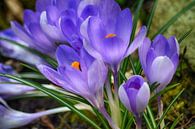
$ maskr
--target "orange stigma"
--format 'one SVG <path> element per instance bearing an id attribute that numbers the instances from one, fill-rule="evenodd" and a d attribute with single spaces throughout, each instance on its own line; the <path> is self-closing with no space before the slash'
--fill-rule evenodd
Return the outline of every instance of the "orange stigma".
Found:
<path id="1" fill-rule="evenodd" d="M 116 36 L 116 34 L 111 33 L 109 34 L 108 34 L 104 37 L 107 38 L 112 38 Z"/>
<path id="2" fill-rule="evenodd" d="M 81 70 L 80 65 L 80 63 L 76 61 L 74 61 L 73 63 L 72 61 L 71 67 L 77 69 L 77 70 Z"/>

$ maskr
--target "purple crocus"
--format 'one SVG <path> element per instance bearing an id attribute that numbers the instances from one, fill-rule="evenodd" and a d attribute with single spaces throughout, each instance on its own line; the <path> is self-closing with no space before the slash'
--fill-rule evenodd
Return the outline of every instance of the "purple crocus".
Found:
<path id="1" fill-rule="evenodd" d="M 121 101 L 129 111 L 130 111 L 136 116 L 143 112 L 147 105 L 149 101 L 150 95 L 150 90 L 148 85 L 141 76 L 137 75 L 135 75 L 128 79 L 128 81 L 126 83 L 122 84 L 119 88 L 119 97 Z"/>
<path id="2" fill-rule="evenodd" d="M 26 92 L 34 90 L 34 88 L 24 85 L 20 84 L 17 82 L 11 79 L 4 77 L 0 77 L 0 90 L 1 88 L 0 93 L 0 97 L 5 98 L 12 96 L 14 96 L 26 93 Z M 16 73 L 11 66 L 8 65 L 4 65 L 0 63 L 0 73 L 3 74 L 12 74 L 12 75 L 16 74 Z"/>
<path id="3" fill-rule="evenodd" d="M 21 61 L 34 65 L 40 64 L 44 63 L 43 59 L 41 59 L 41 58 L 26 50 L 18 46 L 8 42 L 9 41 L 1 40 L 0 41 L 0 51 L 4 56 L 20 60 Z M 28 47 L 30 46 L 25 42 L 17 37 L 13 31 L 10 28 L 5 30 L 1 32 L 0 33 L 0 37 L 3 38 L 9 39 L 21 44 Z"/>
<path id="4" fill-rule="evenodd" d="M 179 45 L 175 37 L 173 36 L 168 39 L 166 39 L 163 35 L 159 35 L 153 40 L 153 44 L 149 39 L 145 39 L 143 44 L 139 49 L 139 56 L 142 67 L 147 78 L 150 83 L 151 84 L 156 83 L 154 82 L 159 83 L 159 85 L 156 90 L 156 92 L 158 92 L 165 88 L 170 82 L 172 80 L 173 76 L 176 71 L 179 61 Z"/>
<path id="5" fill-rule="evenodd" d="M 81 28 L 81 32 L 84 37 L 85 37 L 84 41 L 84 45 L 85 49 L 89 52 L 89 54 L 98 59 L 100 59 L 101 58 L 104 62 L 108 64 L 116 71 L 118 70 L 119 65 L 122 60 L 136 50 L 142 43 L 145 37 L 146 33 L 146 27 L 142 27 L 140 31 L 135 39 L 131 44 L 129 47 L 130 38 L 132 30 L 132 17 L 131 13 L 129 9 L 125 9 L 121 11 L 120 6 L 113 0 L 102 0 L 99 5 L 98 11 L 99 15 L 95 18 L 94 16 L 89 18 L 82 24 Z"/>
<path id="6" fill-rule="evenodd" d="M 80 34 L 80 26 L 83 21 L 89 16 L 97 15 L 96 11 L 95 0 L 90 2 L 87 0 L 37 0 L 36 3 L 36 12 L 34 12 L 30 10 L 25 10 L 24 13 L 24 26 L 22 27 L 19 23 L 15 22 L 11 22 L 12 28 L 19 38 L 28 43 L 30 47 L 34 48 L 43 53 L 48 54 L 53 57 L 55 56 L 55 52 L 59 44 L 69 44 L 76 50 L 78 50 L 82 48 L 82 38 Z"/>
<path id="7" fill-rule="evenodd" d="M 96 60 L 95 60 L 90 56 L 83 50 L 79 53 L 78 53 L 70 47 L 63 45 L 62 45 L 57 49 L 56 56 L 59 65 L 57 71 L 47 66 L 43 65 L 39 65 L 38 67 L 42 74 L 55 84 L 62 87 L 66 90 L 81 96 L 88 100 L 91 104 L 97 107 L 102 107 L 103 103 L 103 88 L 107 73 L 107 71 L 106 67 L 102 61 Z"/>
<path id="8" fill-rule="evenodd" d="M 66 111 L 68 111 L 70 110 L 66 107 L 64 107 L 56 108 L 44 111 L 35 113 L 27 113 L 12 109 L 12 108 L 8 106 L 6 102 L 1 98 L 0 99 L 0 128 L 3 129 L 17 128 L 28 124 L 34 120 L 46 115 L 49 115 L 58 113 Z"/>

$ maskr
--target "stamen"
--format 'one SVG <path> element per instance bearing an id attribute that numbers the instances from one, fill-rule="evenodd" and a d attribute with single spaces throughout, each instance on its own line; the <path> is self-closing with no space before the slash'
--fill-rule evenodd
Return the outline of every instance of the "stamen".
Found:
<path id="1" fill-rule="evenodd" d="M 74 61 L 73 63 L 72 61 L 71 67 L 72 67 L 78 70 L 81 70 L 80 65 L 80 63 L 76 61 Z"/>
<path id="2" fill-rule="evenodd" d="M 112 38 L 116 36 L 116 34 L 112 33 L 108 34 L 104 37 L 107 38 Z"/>

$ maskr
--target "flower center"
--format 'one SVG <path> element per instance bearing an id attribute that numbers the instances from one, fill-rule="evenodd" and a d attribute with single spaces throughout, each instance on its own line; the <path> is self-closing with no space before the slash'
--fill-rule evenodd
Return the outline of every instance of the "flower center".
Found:
<path id="1" fill-rule="evenodd" d="M 72 61 L 71 67 L 78 70 L 81 70 L 80 65 L 80 63 L 76 61 L 74 61 L 73 63 Z"/>
<path id="2" fill-rule="evenodd" d="M 111 38 L 116 37 L 116 34 L 112 33 L 108 34 L 104 37 L 107 38 Z"/>

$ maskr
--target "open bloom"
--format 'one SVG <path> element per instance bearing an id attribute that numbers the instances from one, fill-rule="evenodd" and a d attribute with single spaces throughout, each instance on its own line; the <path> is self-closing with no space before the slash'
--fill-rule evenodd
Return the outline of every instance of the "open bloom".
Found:
<path id="1" fill-rule="evenodd" d="M 24 41 L 29 44 L 30 47 L 37 49 L 37 50 L 54 57 L 55 56 L 55 52 L 59 44 L 65 44 L 69 43 L 74 49 L 78 50 L 82 48 L 82 42 L 80 32 L 80 26 L 83 21 L 89 16 L 93 16 L 97 14 L 96 3 L 97 0 L 89 0 L 91 1 L 85 0 L 37 0 L 36 3 L 36 11 L 34 12 L 30 10 L 25 10 L 24 13 L 24 26 L 22 26 L 18 23 L 14 21 L 15 22 L 11 22 L 12 28 L 19 38 L 20 38 Z"/>
<path id="2" fill-rule="evenodd" d="M 150 83 L 151 84 L 155 83 L 155 82 L 159 84 L 158 88 L 157 88 L 156 92 L 158 92 L 167 86 L 170 82 L 171 81 L 173 76 L 176 71 L 179 61 L 179 46 L 177 41 L 175 37 L 173 37 L 173 36 L 168 39 L 166 39 L 163 35 L 159 35 L 153 40 L 153 44 L 149 39 L 145 39 L 143 44 L 139 49 L 139 56 L 142 67 L 146 76 Z"/>
<path id="3" fill-rule="evenodd" d="M 138 116 L 138 115 L 144 111 L 149 101 L 150 95 L 150 90 L 148 85 L 141 76 L 137 75 L 134 75 L 125 83 L 120 86 L 119 91 L 119 97 L 122 102 L 128 110 L 132 112 L 137 118 Z"/>
<path id="4" fill-rule="evenodd" d="M 39 65 L 38 67 L 42 74 L 55 84 L 62 87 L 66 90 L 73 93 L 81 96 L 88 100 L 91 104 L 97 107 L 102 107 L 104 102 L 103 101 L 103 88 L 107 73 L 107 71 L 106 67 L 102 61 L 96 60 L 95 60 L 90 56 L 82 49 L 81 53 L 78 53 L 75 51 L 70 47 L 64 45 L 60 45 L 58 49 L 56 55 L 58 61 L 59 67 L 58 65 L 57 71 L 47 66 L 43 65 Z"/>
<path id="5" fill-rule="evenodd" d="M 0 97 L 5 98 L 12 96 L 19 95 L 27 92 L 30 91 L 34 90 L 34 88 L 24 85 L 20 84 L 17 82 L 11 79 L 4 77 L 0 77 Z M 12 75 L 16 74 L 16 73 L 11 66 L 7 65 L 4 65 L 0 63 L 0 73 L 3 74 L 12 74 Z"/>
<path id="6" fill-rule="evenodd" d="M 81 32 L 84 37 L 85 37 L 84 41 L 84 45 L 85 49 L 89 52 L 89 54 L 98 59 L 101 58 L 105 63 L 109 64 L 112 68 L 117 69 L 121 61 L 126 57 L 135 51 L 142 43 L 145 37 L 146 33 L 146 27 L 142 27 L 140 31 L 135 39 L 131 44 L 129 47 L 130 38 L 132 30 L 132 16 L 130 10 L 128 9 L 121 10 L 118 4 L 113 0 L 102 0 L 99 5 L 98 7 L 99 11 L 98 10 L 99 15 L 95 17 L 96 16 L 93 16 L 89 18 L 82 24 L 81 28 Z"/>
<path id="7" fill-rule="evenodd" d="M 4 56 L 20 60 L 33 65 L 38 64 L 44 63 L 44 62 L 41 58 L 26 50 L 25 49 L 13 44 L 8 42 L 9 41 L 1 40 L 0 43 L 0 51 Z M 12 40 L 16 42 L 26 46 L 28 47 L 29 45 L 25 42 L 17 37 L 15 33 L 14 33 L 12 29 L 8 28 L 10 29 L 3 30 L 5 31 L 0 32 L 0 37 Z"/>

